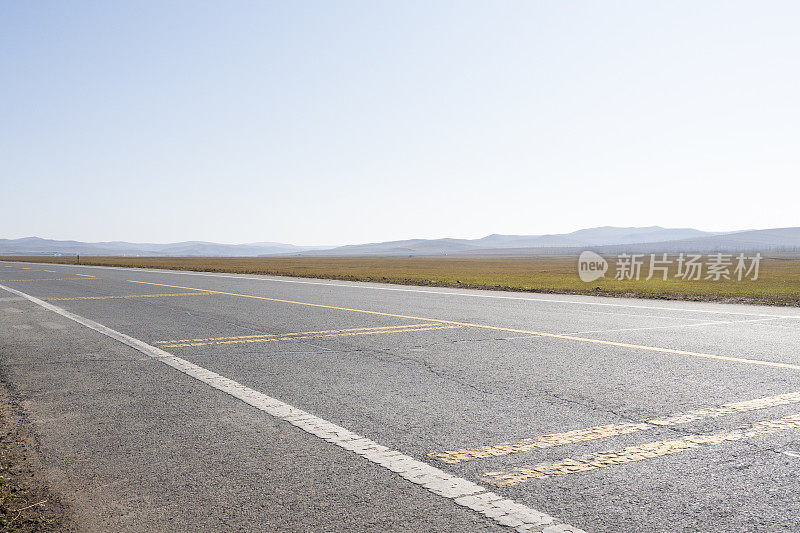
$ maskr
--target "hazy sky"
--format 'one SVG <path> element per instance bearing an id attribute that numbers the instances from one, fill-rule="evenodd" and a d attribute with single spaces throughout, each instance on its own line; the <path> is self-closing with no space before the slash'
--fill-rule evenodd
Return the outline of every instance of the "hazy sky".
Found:
<path id="1" fill-rule="evenodd" d="M 657 225 L 722 230 L 800 225 L 800 2 L 602 2 L 264 1 L 110 2 L 3 2 L 0 6 L 0 239 L 34 235 L 58 239 L 151 241 L 206 240 L 225 242 L 280 241 L 301 244 L 337 244 L 419 237 L 477 237 L 492 233 L 532 234 L 565 232 L 596 225 Z"/>

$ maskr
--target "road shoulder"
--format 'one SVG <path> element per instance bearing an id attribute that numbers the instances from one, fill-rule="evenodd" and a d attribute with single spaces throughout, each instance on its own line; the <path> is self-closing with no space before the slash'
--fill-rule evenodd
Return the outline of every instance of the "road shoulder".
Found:
<path id="1" fill-rule="evenodd" d="M 37 451 L 37 443 L 29 422 L 19 402 L 15 400 L 6 380 L 0 380 L 0 530 L 4 531 L 26 533 L 73 530 L 68 510 L 56 495 L 51 491 L 41 465 L 41 459 Z"/>

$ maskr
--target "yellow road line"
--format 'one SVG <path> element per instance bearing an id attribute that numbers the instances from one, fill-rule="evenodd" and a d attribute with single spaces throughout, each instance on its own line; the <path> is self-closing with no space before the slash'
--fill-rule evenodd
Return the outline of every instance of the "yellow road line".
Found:
<path id="1" fill-rule="evenodd" d="M 498 486 L 508 486 L 531 480 L 581 472 L 679 453 L 699 447 L 737 441 L 777 432 L 800 428 L 800 413 L 778 419 L 761 421 L 742 429 L 706 435 L 692 435 L 673 440 L 656 441 L 640 445 L 627 447 L 620 450 L 597 452 L 553 463 L 542 463 L 532 466 L 515 467 L 507 471 L 487 472 L 482 480 Z"/>
<path id="2" fill-rule="evenodd" d="M 95 277 L 90 278 L 80 277 L 82 278 L 74 277 L 71 278 L 34 278 L 28 279 L 6 280 L 0 280 L 0 281 L 5 282 L 17 282 L 40 281 L 45 281 L 66 280 L 80 280 L 97 279 L 101 278 L 93 278 Z"/>
<path id="3" fill-rule="evenodd" d="M 220 345 L 242 343 L 256 343 L 291 340 L 314 338 L 336 337 L 362 335 L 370 335 L 386 333 L 399 333 L 413 331 L 426 331 L 458 328 L 462 326 L 453 325 L 433 326 L 434 325 L 411 329 L 396 329 L 376 331 L 364 331 L 344 333 L 322 334 L 303 335 L 293 334 L 289 334 L 279 337 L 242 339 L 210 342 L 195 342 L 168 344 L 160 345 L 163 347 L 190 347 L 210 345 Z"/>
<path id="4" fill-rule="evenodd" d="M 96 276 L 81 274 L 76 274 L 77 276 L 88 277 L 92 278 Z"/>
<path id="5" fill-rule="evenodd" d="M 635 422 L 597 426 L 560 433 L 543 435 L 515 442 L 469 449 L 461 449 L 450 451 L 429 453 L 428 455 L 449 464 L 455 464 L 466 461 L 526 452 L 534 450 L 583 442 L 654 429 L 659 427 L 674 426 L 700 420 L 744 412 L 765 409 L 778 406 L 800 403 L 800 391 L 775 396 L 724 404 L 720 406 L 694 410 L 662 419 L 652 419 L 645 422 Z"/>
<path id="6" fill-rule="evenodd" d="M 462 324 L 467 326 L 525 334 L 529 334 L 538 336 L 605 345 L 656 352 L 712 359 L 788 369 L 800 370 L 800 365 L 770 361 L 719 355 L 697 352 L 650 346 L 587 338 L 556 334 L 515 329 L 475 324 L 466 324 Z"/>
<path id="7" fill-rule="evenodd" d="M 130 282 L 136 283 L 198 291 L 224 295 L 255 299 L 314 307 L 362 313 L 381 316 L 385 316 L 440 323 L 457 324 L 462 326 L 469 325 L 445 320 L 418 317 L 389 313 L 367 310 L 349 308 L 288 300 L 259 296 L 234 293 L 205 289 L 179 286 L 132 280 L 126 280 Z"/>
<path id="8" fill-rule="evenodd" d="M 795 370 L 800 370 L 800 365 L 770 361 L 726 356 L 697 352 L 641 345 L 565 335 L 478 324 L 460 322 L 411 316 L 367 310 L 333 306 L 235 293 L 204 289 L 139 281 L 129 280 L 129 282 L 153 285 L 225 295 L 315 307 L 385 316 L 450 324 L 469 327 L 524 334 L 536 336 L 633 349 L 711 359 Z"/>
<path id="9" fill-rule="evenodd" d="M 191 292 L 185 293 L 150 294 L 123 295 L 105 296 L 92 296 L 74 297 L 52 298 L 42 298 L 42 300 L 49 301 L 87 300 L 119 299 L 140 298 L 165 297 L 176 296 L 191 296 L 204 295 L 203 293 Z"/>
<path id="10" fill-rule="evenodd" d="M 204 338 L 187 339 L 163 341 L 156 341 L 155 344 L 194 342 L 200 342 L 245 339 L 294 335 L 334 333 L 357 331 L 393 329 L 418 327 L 423 326 L 429 326 L 432 324 L 413 324 L 409 325 L 353 328 L 334 330 L 325 330 L 278 334 L 263 334 L 239 336 Z"/>

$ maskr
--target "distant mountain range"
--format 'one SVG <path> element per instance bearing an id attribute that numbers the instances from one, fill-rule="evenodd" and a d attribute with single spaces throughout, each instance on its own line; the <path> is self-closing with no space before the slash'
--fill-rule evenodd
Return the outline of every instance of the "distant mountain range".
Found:
<path id="1" fill-rule="evenodd" d="M 261 242 L 235 245 L 196 241 L 165 244 L 114 242 L 89 243 L 76 241 L 59 241 L 32 237 L 12 240 L 0 239 L 0 254 L 15 255 L 76 255 L 249 257 L 256 256 L 389 256 L 412 255 L 502 255 L 574 254 L 588 248 L 600 253 L 643 252 L 701 252 L 758 250 L 765 251 L 800 250 L 800 227 L 732 232 L 706 232 L 690 228 L 636 227 L 613 227 L 605 226 L 561 234 L 537 235 L 504 235 L 494 234 L 478 239 L 415 239 L 333 247 L 305 247 L 273 242 Z"/>
<path id="2" fill-rule="evenodd" d="M 272 242 L 263 242 L 234 245 L 200 241 L 190 241 L 164 244 L 144 243 L 133 243 L 118 241 L 91 243 L 75 241 L 64 241 L 44 239 L 36 237 L 28 237 L 14 240 L 0 239 L 0 254 L 30 255 L 64 255 L 147 256 L 167 256 L 180 257 L 185 256 L 242 257 L 294 253 L 321 248 L 326 249 L 330 247 L 305 247 Z"/>
<path id="3" fill-rule="evenodd" d="M 416 239 L 344 246 L 322 251 L 314 251 L 312 255 L 347 255 L 452 254 L 491 252 L 513 249 L 517 250 L 555 248 L 577 248 L 667 241 L 714 236 L 720 234 L 691 229 L 669 229 L 656 226 L 646 227 L 606 227 L 579 230 L 565 234 L 529 235 L 504 235 L 494 234 L 478 239 Z"/>

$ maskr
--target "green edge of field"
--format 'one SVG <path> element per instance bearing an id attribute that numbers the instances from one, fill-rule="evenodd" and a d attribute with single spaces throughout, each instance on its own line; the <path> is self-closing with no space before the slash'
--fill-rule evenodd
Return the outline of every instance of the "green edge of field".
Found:
<path id="1" fill-rule="evenodd" d="M 271 257 L 264 258 L 144 257 L 80 257 L 80 263 L 86 265 L 111 266 L 285 276 L 428 286 L 548 293 L 596 295 L 608 296 L 800 306 L 800 254 L 764 254 L 758 280 L 727 281 L 663 279 L 617 280 L 605 278 L 586 284 L 577 277 L 577 258 L 573 256 L 499 257 Z M 74 264 L 76 257 L 4 256 L 1 260 L 49 263 Z"/>

